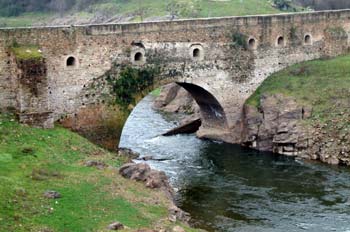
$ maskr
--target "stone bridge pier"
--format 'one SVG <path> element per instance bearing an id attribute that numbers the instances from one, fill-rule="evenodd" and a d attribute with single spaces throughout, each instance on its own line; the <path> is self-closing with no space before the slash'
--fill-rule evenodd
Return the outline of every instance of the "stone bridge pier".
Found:
<path id="1" fill-rule="evenodd" d="M 240 143 L 240 119 L 244 102 L 270 74 L 296 63 L 315 59 L 332 57 L 348 53 L 349 44 L 350 22 L 350 9 L 336 11 L 310 12 L 270 15 L 183 20 L 159 22 L 73 26 L 65 27 L 14 28 L 0 29 L 0 111 L 15 111 L 24 123 L 47 126 L 58 120 L 73 128 L 85 129 L 92 134 L 102 129 L 123 127 L 112 123 L 123 118 L 122 113 L 111 110 L 113 100 L 119 102 L 112 90 L 117 87 L 111 85 L 111 75 L 114 81 L 118 79 L 124 67 L 140 70 L 150 67 L 157 67 L 160 71 L 153 83 L 153 88 L 165 83 L 176 82 L 190 92 L 201 108 L 203 123 L 198 135 L 234 143 Z M 25 60 L 14 52 L 14 47 L 23 49 L 25 53 L 31 53 L 28 47 L 36 49 L 42 56 L 40 63 Z"/>

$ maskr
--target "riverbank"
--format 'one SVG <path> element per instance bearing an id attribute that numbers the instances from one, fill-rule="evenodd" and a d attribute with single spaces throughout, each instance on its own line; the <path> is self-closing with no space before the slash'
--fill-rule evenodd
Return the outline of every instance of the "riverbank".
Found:
<path id="1" fill-rule="evenodd" d="M 246 102 L 243 107 L 241 117 L 236 126 L 239 129 L 233 132 L 242 141 L 237 142 L 241 145 L 261 151 L 267 151 L 294 157 L 315 160 L 334 165 L 350 165 L 350 79 L 350 55 L 340 57 L 304 62 L 287 68 L 268 77 Z M 199 112 L 192 98 L 187 94 L 183 94 L 184 90 L 174 84 L 163 87 L 160 95 L 155 102 L 155 108 L 172 114 L 181 113 L 189 113 L 187 122 L 198 118 Z"/>
<path id="2" fill-rule="evenodd" d="M 107 231 L 107 226 L 117 221 L 125 226 L 125 231 L 136 231 L 140 229 L 151 229 L 155 228 L 169 230 L 178 225 L 188 231 L 197 231 L 177 222 L 172 222 L 168 219 L 169 211 L 173 204 L 162 191 L 148 189 L 141 183 L 125 179 L 118 174 L 118 168 L 126 161 L 126 157 L 121 157 L 96 146 L 80 136 L 66 129 L 59 127 L 49 130 L 37 129 L 18 124 L 12 115 L 0 115 L 0 177 L 1 181 L 0 192 L 0 231 Z M 48 195 L 48 191 L 53 191 L 58 194 Z"/>
<path id="3" fill-rule="evenodd" d="M 350 55 L 335 58 L 310 61 L 295 65 L 274 74 L 265 80 L 252 96 L 246 101 L 242 118 L 243 126 L 242 144 L 259 150 L 270 151 L 286 155 L 321 161 L 330 164 L 350 165 L 350 73 Z"/>
<path id="4" fill-rule="evenodd" d="M 350 217 L 349 205 L 350 173 L 348 168 L 326 165 L 316 162 L 309 162 L 267 152 L 261 152 L 235 145 L 198 139 L 194 134 L 189 135 L 183 134 L 168 137 L 160 135 L 179 124 L 176 118 L 171 115 L 152 109 L 154 102 L 154 97 L 147 95 L 135 108 L 126 122 L 121 139 L 121 146 L 137 151 L 141 156 L 140 162 L 149 164 L 152 168 L 165 172 L 170 179 L 172 185 L 176 190 L 176 202 L 179 207 L 191 215 L 191 225 L 210 231 L 226 232 L 231 231 L 239 232 L 254 231 L 270 232 L 291 231 L 318 231 L 322 232 L 335 231 L 350 231 L 349 223 Z"/>

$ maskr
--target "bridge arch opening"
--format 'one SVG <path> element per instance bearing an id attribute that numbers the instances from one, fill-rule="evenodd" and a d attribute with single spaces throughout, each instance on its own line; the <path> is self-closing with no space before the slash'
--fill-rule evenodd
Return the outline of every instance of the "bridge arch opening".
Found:
<path id="1" fill-rule="evenodd" d="M 199 44 L 195 44 L 197 45 L 192 45 L 190 48 L 190 55 L 192 59 L 192 60 L 197 61 L 203 60 L 204 58 L 204 52 L 203 47 Z"/>
<path id="2" fill-rule="evenodd" d="M 198 105 L 200 109 L 201 118 L 203 126 L 209 128 L 218 128 L 225 129 L 227 126 L 227 122 L 226 115 L 223 108 L 215 96 L 208 91 L 201 87 L 197 85 L 191 83 L 179 82 L 175 82 L 180 86 L 186 90 L 193 98 Z"/>
<path id="3" fill-rule="evenodd" d="M 285 45 L 285 41 L 283 36 L 279 36 L 277 39 L 277 46 L 279 47 L 283 47 Z"/>
<path id="4" fill-rule="evenodd" d="M 193 57 L 195 58 L 199 58 L 200 56 L 200 52 L 201 52 L 199 48 L 195 48 L 193 51 Z"/>
<path id="5" fill-rule="evenodd" d="M 248 43 L 248 47 L 251 49 L 256 49 L 257 45 L 256 39 L 254 38 L 249 38 Z"/>
<path id="6" fill-rule="evenodd" d="M 304 37 L 304 45 L 311 45 L 312 43 L 312 38 L 310 34 L 306 34 Z"/>
<path id="7" fill-rule="evenodd" d="M 76 66 L 77 62 L 75 57 L 71 56 L 69 56 L 66 60 L 66 66 L 68 67 L 72 67 Z"/>
<path id="8" fill-rule="evenodd" d="M 192 117 L 188 117 L 185 124 L 181 124 L 180 126 L 169 131 L 163 131 L 164 135 L 172 135 L 184 133 L 194 133 L 199 130 L 203 130 L 207 131 L 212 132 L 220 131 L 221 132 L 227 129 L 227 122 L 226 115 L 223 108 L 215 96 L 208 91 L 201 87 L 197 85 L 191 83 L 177 82 L 169 82 L 171 83 L 162 86 L 161 88 L 165 87 L 166 91 L 160 95 L 162 98 L 153 102 L 153 106 L 157 109 L 165 109 L 165 112 L 178 112 L 173 110 L 174 104 L 178 104 L 182 106 L 182 101 L 181 97 L 186 97 L 181 93 L 180 89 L 186 90 L 190 96 L 191 96 L 198 106 L 200 115 L 200 119 L 198 119 L 198 114 L 193 113 Z M 124 127 L 126 124 L 124 124 L 119 132 L 121 137 L 123 137 L 124 131 Z M 143 98 L 136 102 L 136 105 L 141 102 Z M 173 89 L 178 89 L 174 95 Z M 169 106 L 173 109 L 169 111 Z M 128 119 L 132 112 L 127 116 Z M 126 123 L 129 121 L 126 118 Z"/>
<path id="9" fill-rule="evenodd" d="M 140 52 L 136 52 L 138 53 L 135 53 L 134 57 L 134 61 L 137 62 L 142 62 L 143 60 L 143 54 Z"/>

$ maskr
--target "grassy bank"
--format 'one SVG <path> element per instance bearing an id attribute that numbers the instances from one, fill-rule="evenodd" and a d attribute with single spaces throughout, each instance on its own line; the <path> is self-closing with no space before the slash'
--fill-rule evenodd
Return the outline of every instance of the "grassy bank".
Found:
<path id="1" fill-rule="evenodd" d="M 181 18 L 185 18 L 190 17 L 211 17 L 228 16 L 237 15 L 262 14 L 275 13 L 280 11 L 273 7 L 270 1 L 266 0 L 232 0 L 222 1 L 200 0 L 191 0 L 187 1 L 182 1 L 184 7 L 180 7 L 178 11 Z M 145 15 L 147 17 L 162 16 L 170 14 L 167 10 L 167 4 L 171 1 L 157 0 L 131 0 L 121 3 L 118 1 L 109 1 L 110 8 L 116 5 L 121 13 L 133 13 L 137 11 L 141 8 L 145 8 L 148 9 Z M 96 9 L 102 8 L 103 5 L 105 9 L 107 4 L 97 4 Z"/>
<path id="2" fill-rule="evenodd" d="M 44 23 L 53 18 L 55 16 L 51 13 L 27 13 L 16 17 L 0 17 L 0 27 L 25 27 L 34 25 L 36 23 L 40 22 Z"/>
<path id="3" fill-rule="evenodd" d="M 300 104 L 312 107 L 313 111 L 312 117 L 311 119 L 319 121 L 327 121 L 339 117 L 343 117 L 346 112 L 350 113 L 350 55 L 348 55 L 326 60 L 316 60 L 295 65 L 284 70 L 276 73 L 266 79 L 253 95 L 248 99 L 247 103 L 258 107 L 260 99 L 263 94 L 268 94 L 281 93 L 285 95 L 294 97 Z"/>
<path id="4" fill-rule="evenodd" d="M 152 228 L 156 225 L 172 226 L 167 219 L 167 208 L 170 203 L 161 192 L 146 189 L 142 184 L 124 179 L 118 175 L 117 169 L 112 167 L 118 167 L 123 163 L 123 159 L 92 144 L 85 139 L 65 129 L 59 127 L 51 130 L 35 129 L 18 124 L 11 116 L 0 114 L 0 231 L 105 231 L 107 225 L 115 221 L 119 221 L 131 229 L 126 231 L 131 231 L 141 228 Z M 84 162 L 88 160 L 98 160 L 109 164 L 111 168 L 100 170 L 93 167 L 85 167 Z M 48 190 L 53 190 L 60 193 L 62 198 L 51 200 L 43 198 L 43 193 Z"/>

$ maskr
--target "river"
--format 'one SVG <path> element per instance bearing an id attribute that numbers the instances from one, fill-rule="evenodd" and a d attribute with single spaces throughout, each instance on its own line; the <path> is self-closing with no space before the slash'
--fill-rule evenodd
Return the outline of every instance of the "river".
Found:
<path id="1" fill-rule="evenodd" d="M 345 167 L 334 167 L 318 163 L 312 163 L 267 153 L 262 153 L 228 144 L 197 139 L 194 135 L 181 135 L 166 137 L 159 135 L 176 126 L 176 122 L 169 116 L 158 112 L 152 109 L 154 97 L 149 95 L 140 102 L 135 108 L 128 119 L 122 133 L 120 147 L 126 147 L 138 152 L 143 156 L 150 156 L 163 161 L 146 161 L 153 168 L 165 171 L 177 193 L 176 201 L 179 207 L 191 214 L 193 226 L 210 231 L 228 231 L 291 232 L 306 231 L 317 232 L 328 231 L 350 232 L 350 170 Z"/>

